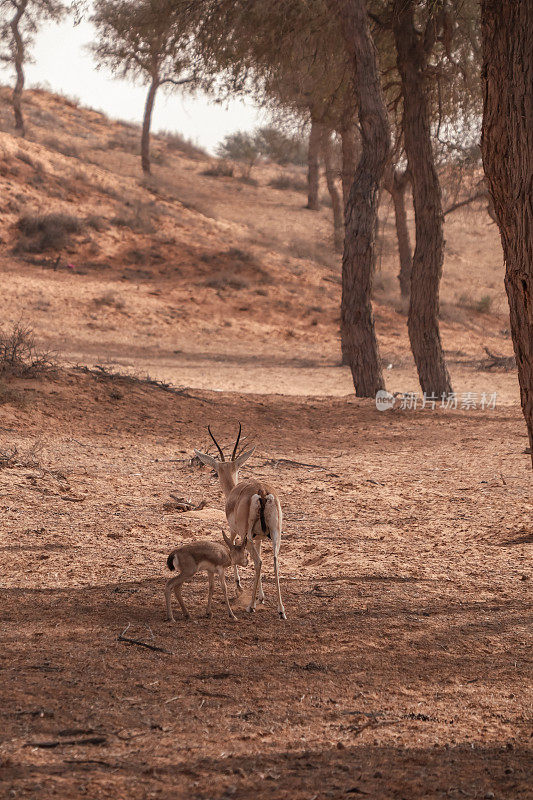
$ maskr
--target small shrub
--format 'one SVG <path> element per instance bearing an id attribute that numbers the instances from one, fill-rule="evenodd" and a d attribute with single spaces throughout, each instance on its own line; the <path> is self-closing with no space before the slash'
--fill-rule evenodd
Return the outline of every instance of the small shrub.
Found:
<path id="1" fill-rule="evenodd" d="M 268 185 L 273 188 L 280 190 L 302 191 L 306 192 L 308 187 L 306 182 L 300 179 L 287 175 L 280 175 L 270 181 Z"/>
<path id="2" fill-rule="evenodd" d="M 250 177 L 251 170 L 258 160 L 261 154 L 259 143 L 255 134 L 244 131 L 235 131 L 237 132 L 227 135 L 217 148 L 217 154 L 224 159 L 230 159 L 241 163 L 243 168 L 243 177 Z"/>
<path id="3" fill-rule="evenodd" d="M 105 218 L 99 215 L 94 214 L 88 216 L 85 221 L 86 225 L 99 232 L 101 232 L 109 229 L 109 224 Z"/>
<path id="4" fill-rule="evenodd" d="M 71 235 L 82 233 L 84 226 L 83 221 L 74 216 L 61 213 L 52 213 L 48 214 L 27 214 L 20 217 L 17 224 L 18 229 L 22 235 L 15 249 L 20 252 L 40 252 L 50 249 L 61 249 L 69 243 Z"/>
<path id="5" fill-rule="evenodd" d="M 490 295 L 484 295 L 476 302 L 475 306 L 475 310 L 480 313 L 489 313 L 491 309 L 492 305 L 493 299 Z"/>
<path id="6" fill-rule="evenodd" d="M 69 157 L 78 158 L 80 157 L 80 152 L 76 146 L 67 142 L 58 139 L 54 137 L 48 137 L 42 140 L 42 144 L 48 148 Z"/>
<path id="7" fill-rule="evenodd" d="M 231 247 L 223 254 L 232 260 L 240 262 L 244 264 L 255 264 L 255 259 L 254 255 L 250 251 L 246 251 L 239 248 Z"/>
<path id="8" fill-rule="evenodd" d="M 133 231 L 141 233 L 154 233 L 155 229 L 153 222 L 153 212 L 154 204 L 150 203 L 136 202 L 131 212 L 124 212 L 116 215 L 109 221 L 114 225 L 118 227 L 125 227 L 129 228 Z"/>
<path id="9" fill-rule="evenodd" d="M 481 313 L 487 313 L 491 310 L 493 299 L 490 295 L 485 295 L 477 300 L 470 295 L 465 293 L 459 296 L 457 303 L 461 307 Z"/>
<path id="10" fill-rule="evenodd" d="M 51 367 L 52 361 L 50 354 L 39 352 L 36 347 L 34 333 L 31 327 L 18 322 L 9 330 L 0 329 L 0 377 L 28 377 Z"/>
<path id="11" fill-rule="evenodd" d="M 130 132 L 122 132 L 114 136 L 107 141 L 106 148 L 114 150 L 120 150 L 136 155 L 140 155 L 140 141 L 138 137 L 134 137 Z"/>
<path id="12" fill-rule="evenodd" d="M 217 289 L 219 290 L 229 288 L 236 290 L 242 290 L 250 287 L 250 281 L 245 278 L 228 273 L 220 273 L 205 280 L 203 285 L 209 288 Z"/>
<path id="13" fill-rule="evenodd" d="M 259 185 L 258 181 L 254 178 L 249 176 L 250 175 L 243 175 L 238 178 L 240 182 L 250 186 L 257 186 Z"/>
<path id="14" fill-rule="evenodd" d="M 187 139 L 177 132 L 161 131 L 157 135 L 165 141 L 166 146 L 169 151 L 177 151 L 192 158 L 206 157 L 206 151 L 199 146 L 195 144 L 189 139 Z"/>
<path id="15" fill-rule="evenodd" d="M 211 177 L 234 177 L 234 166 L 226 161 L 220 160 L 221 161 L 214 162 L 200 174 Z"/>
<path id="16" fill-rule="evenodd" d="M 97 297 L 93 298 L 93 304 L 100 307 L 103 306 L 112 307 L 118 310 L 123 310 L 125 306 L 124 301 L 120 298 L 115 295 L 112 291 L 107 291 L 104 295 Z"/>
<path id="17" fill-rule="evenodd" d="M 275 126 L 269 125 L 258 129 L 255 134 L 257 143 L 262 156 L 281 165 L 292 163 L 298 165 L 305 165 L 307 161 L 308 149 L 307 138 L 296 134 L 287 134 Z"/>

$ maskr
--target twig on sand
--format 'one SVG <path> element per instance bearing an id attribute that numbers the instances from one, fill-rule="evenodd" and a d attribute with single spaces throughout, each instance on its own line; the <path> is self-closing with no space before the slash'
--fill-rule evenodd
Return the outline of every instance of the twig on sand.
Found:
<path id="1" fill-rule="evenodd" d="M 130 622 L 118 637 L 116 640 L 139 646 L 144 647 L 153 651 L 173 655 L 173 652 L 161 647 L 147 643 L 141 640 L 131 638 L 124 635 L 131 625 Z"/>
<path id="2" fill-rule="evenodd" d="M 295 466 L 300 466 L 314 469 L 318 469 L 324 471 L 328 471 L 327 467 L 324 466 L 306 463 L 284 458 L 277 458 L 275 459 L 269 459 L 264 462 L 264 466 L 276 466 L 279 464 L 285 464 Z"/>
<path id="3" fill-rule="evenodd" d="M 107 738 L 104 736 L 95 736 L 82 739 L 72 739 L 50 740 L 38 742 L 29 742 L 24 746 L 45 749 L 51 749 L 59 746 L 66 745 L 72 746 L 73 745 L 81 746 L 86 745 L 98 745 L 107 743 Z"/>

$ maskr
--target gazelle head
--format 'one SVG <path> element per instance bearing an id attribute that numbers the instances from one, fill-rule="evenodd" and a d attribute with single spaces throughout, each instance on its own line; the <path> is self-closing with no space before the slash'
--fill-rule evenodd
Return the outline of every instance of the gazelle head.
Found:
<path id="1" fill-rule="evenodd" d="M 245 567 L 248 563 L 248 552 L 246 548 L 247 542 L 247 534 L 245 534 L 244 538 L 239 545 L 232 543 L 230 539 L 222 529 L 222 536 L 229 550 L 232 564 Z"/>
<path id="2" fill-rule="evenodd" d="M 238 480 L 238 471 L 243 464 L 254 454 L 255 447 L 237 454 L 237 450 L 240 439 L 242 427 L 239 422 L 239 432 L 232 453 L 231 458 L 227 461 L 221 448 L 212 433 L 208 425 L 208 431 L 220 455 L 220 459 L 199 451 L 195 449 L 195 454 L 205 465 L 209 466 L 215 470 L 223 486 L 235 486 Z"/>

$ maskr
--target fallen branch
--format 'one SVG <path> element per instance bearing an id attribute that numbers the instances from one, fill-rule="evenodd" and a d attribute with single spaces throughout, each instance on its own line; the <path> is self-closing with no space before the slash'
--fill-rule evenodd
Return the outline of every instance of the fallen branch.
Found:
<path id="1" fill-rule="evenodd" d="M 494 368 L 503 368 L 507 370 L 510 370 L 514 368 L 516 364 L 514 356 L 507 356 L 500 354 L 494 353 L 485 346 L 484 350 L 490 358 L 480 361 L 479 365 L 479 369 L 483 369 L 490 370 Z"/>
<path id="2" fill-rule="evenodd" d="M 173 652 L 161 647 L 144 642 L 144 641 L 124 636 L 124 635 L 131 625 L 129 622 L 126 627 L 118 637 L 117 640 L 131 644 L 144 647 L 153 651 L 173 655 Z"/>
<path id="3" fill-rule="evenodd" d="M 29 742 L 24 746 L 28 747 L 32 747 L 44 749 L 51 749 L 63 745 L 99 745 L 107 743 L 107 738 L 104 736 L 95 736 L 82 739 L 72 739 L 52 740 L 37 742 Z"/>
<path id="4" fill-rule="evenodd" d="M 327 471 L 327 468 L 323 466 L 301 462 L 290 459 L 280 458 L 275 459 L 269 459 L 264 462 L 264 465 L 271 465 L 276 466 L 281 463 L 291 465 L 317 469 Z"/>

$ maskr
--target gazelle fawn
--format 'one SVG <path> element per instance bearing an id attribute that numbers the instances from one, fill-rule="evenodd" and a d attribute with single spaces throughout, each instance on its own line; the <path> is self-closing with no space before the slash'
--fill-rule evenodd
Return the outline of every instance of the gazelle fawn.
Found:
<path id="1" fill-rule="evenodd" d="M 197 572 L 205 570 L 208 574 L 209 586 L 206 616 L 211 617 L 211 606 L 214 587 L 215 573 L 218 575 L 230 617 L 233 622 L 237 619 L 230 606 L 224 572 L 226 568 L 232 564 L 246 566 L 248 562 L 248 555 L 246 549 L 247 542 L 245 536 L 240 545 L 236 545 L 222 532 L 226 544 L 206 540 L 202 540 L 181 546 L 170 553 L 167 560 L 167 565 L 170 570 L 180 569 L 179 574 L 168 580 L 165 586 L 165 595 L 168 621 L 174 621 L 171 605 L 171 594 L 173 589 L 186 619 L 191 619 L 182 598 L 181 587 L 185 582 L 190 581 Z"/>
<path id="2" fill-rule="evenodd" d="M 238 536 L 245 542 L 254 562 L 255 571 L 252 595 L 247 611 L 255 612 L 257 592 L 259 602 L 265 602 L 261 578 L 261 546 L 263 541 L 270 538 L 272 542 L 278 615 L 282 619 L 286 619 L 285 611 L 282 603 L 279 582 L 278 559 L 281 541 L 282 525 L 282 514 L 280 502 L 274 490 L 262 481 L 252 479 L 239 482 L 238 475 L 239 468 L 254 454 L 255 447 L 236 455 L 242 429 L 239 423 L 239 431 L 230 460 L 226 461 L 224 454 L 208 426 L 209 433 L 215 444 L 220 455 L 220 460 L 195 449 L 196 456 L 205 464 L 211 467 L 216 471 L 225 496 L 225 511 L 230 530 L 231 542 Z M 234 569 L 237 593 L 241 591 L 238 569 L 235 562 Z"/>

